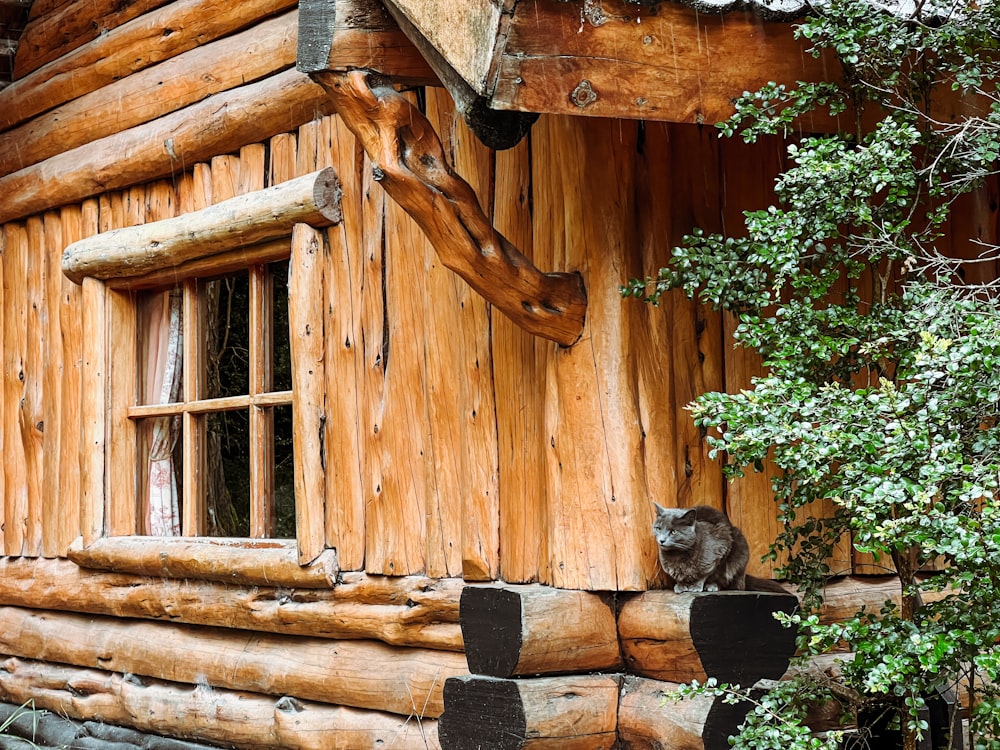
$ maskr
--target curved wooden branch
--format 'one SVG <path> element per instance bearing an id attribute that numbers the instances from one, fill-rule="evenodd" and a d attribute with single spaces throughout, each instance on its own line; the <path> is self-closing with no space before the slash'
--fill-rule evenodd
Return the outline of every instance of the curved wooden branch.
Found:
<path id="1" fill-rule="evenodd" d="M 339 115 L 360 141 L 374 164 L 375 176 L 389 195 L 415 220 L 433 244 L 443 264 L 461 276 L 472 288 L 526 331 L 567 346 L 576 342 L 582 333 L 586 310 L 586 292 L 579 273 L 542 273 L 493 227 L 480 208 L 474 189 L 449 168 L 439 138 L 423 114 L 390 86 L 378 83 L 370 72 L 357 70 L 344 73 L 316 72 L 311 76 L 328 92 Z"/>

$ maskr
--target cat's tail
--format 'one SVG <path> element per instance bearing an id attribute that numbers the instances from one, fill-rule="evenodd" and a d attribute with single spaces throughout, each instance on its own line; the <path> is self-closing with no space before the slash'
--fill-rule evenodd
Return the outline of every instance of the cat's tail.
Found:
<path id="1" fill-rule="evenodd" d="M 791 591 L 775 581 L 750 575 L 745 575 L 745 590 L 750 591 L 755 591 L 772 593 L 791 594 Z"/>

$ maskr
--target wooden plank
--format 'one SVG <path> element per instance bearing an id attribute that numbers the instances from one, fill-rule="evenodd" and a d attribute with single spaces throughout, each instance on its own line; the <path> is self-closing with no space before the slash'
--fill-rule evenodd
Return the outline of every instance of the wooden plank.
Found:
<path id="1" fill-rule="evenodd" d="M 367 227 L 375 227 L 380 233 L 383 223 L 371 220 L 371 215 L 381 218 L 385 200 L 384 193 L 377 187 L 365 192 L 365 182 L 371 183 L 371 171 L 362 148 L 340 118 L 334 118 L 334 142 L 332 154 L 338 174 L 341 178 L 343 221 L 327 231 L 331 251 L 328 266 L 325 270 L 326 316 L 326 394 L 342 394 L 328 399 L 326 434 L 326 545 L 337 549 L 341 566 L 346 570 L 361 570 L 365 565 L 365 483 L 363 475 L 363 404 L 365 365 L 363 354 L 365 335 L 362 303 L 365 285 L 373 285 L 376 280 L 365 276 L 365 269 L 370 267 L 364 256 Z"/>
<path id="2" fill-rule="evenodd" d="M 80 486 L 80 524 L 84 543 L 90 543 L 103 534 L 105 519 L 105 462 L 107 455 L 107 414 L 108 340 L 106 291 L 101 283 L 94 279 L 85 279 L 81 289 L 82 309 L 82 330 L 95 332 L 83 338 L 80 381 L 81 411 L 81 437 L 79 445 Z M 98 230 L 98 202 L 91 200 L 83 203 L 81 235 L 88 236 Z"/>
<path id="3" fill-rule="evenodd" d="M 0 607 L 0 654 L 133 674 L 176 682 L 286 696 L 407 715 L 438 717 L 443 710 L 443 685 L 448 678 L 468 674 L 462 653 L 411 648 L 399 649 L 375 641 L 345 640 L 332 643 L 328 639 L 241 632 L 227 629 L 51 612 L 40 613 L 13 607 Z"/>
<path id="4" fill-rule="evenodd" d="M 439 750 L 436 720 L 403 716 L 256 693 L 186 685 L 146 679 L 140 681 L 123 674 L 33 661 L 10 657 L 1 663 L 0 698 L 17 706 L 32 701 L 35 707 L 63 716 L 89 720 L 99 716 L 105 722 L 171 737 L 180 737 L 250 750 L 262 747 L 294 747 L 303 750 L 348 750 L 352 748 L 388 746 L 396 750 Z"/>
<path id="5" fill-rule="evenodd" d="M 505 679 L 470 675 L 448 680 L 445 685 L 445 711 L 439 722 L 439 735 L 443 746 L 460 750 L 476 750 L 487 747 L 496 750 L 519 750 L 523 748 L 581 750 L 610 750 L 617 747 L 617 712 L 620 675 L 573 675 L 527 679 Z"/>
<path id="6" fill-rule="evenodd" d="M 212 0 L 177 0 L 140 16 L 105 33 L 0 90 L 0 131 L 5 131 L 47 110 L 106 86 L 133 73 L 229 34 L 254 22 L 294 6 L 293 0 L 252 0 L 220 6 Z M 40 4 L 37 0 L 32 5 L 32 12 Z"/>
<path id="7" fill-rule="evenodd" d="M 265 21 L 239 34 L 188 51 L 159 64 L 135 73 L 73 100 L 10 131 L 0 138 L 0 163 L 7 165 L 7 173 L 19 170 L 58 154 L 156 119 L 184 108 L 214 94 L 259 80 L 291 66 L 294 62 L 297 13 L 293 11 L 278 18 Z"/>
<path id="8" fill-rule="evenodd" d="M 500 486 L 499 513 L 500 579 L 520 583 L 549 579 L 546 527 L 547 509 L 544 474 L 544 426 L 540 416 L 544 414 L 548 344 L 525 333 L 504 316 L 492 316 L 494 385 L 498 449 L 498 469 Z M 546 263 L 546 258 L 537 258 L 533 246 L 531 152 L 529 139 L 513 148 L 496 154 L 493 221 L 499 231 L 536 263 Z"/>
<path id="9" fill-rule="evenodd" d="M 24 360 L 27 347 L 27 273 L 29 265 L 29 251 L 24 225 L 9 224 L 4 227 L 3 283 L 4 313 L 4 405 L 3 415 L 4 432 L 5 500 L 4 542 L 6 555 L 20 555 L 25 552 L 28 511 L 27 469 L 24 443 L 21 438 L 21 403 L 24 396 Z"/>
<path id="10" fill-rule="evenodd" d="M 320 554 L 325 546 L 325 424 L 326 418 L 324 354 L 326 343 L 324 337 L 324 270 L 329 261 L 329 250 L 324 234 L 304 224 L 297 224 L 292 234 L 289 286 L 289 319 L 292 368 L 294 429 L 293 434 L 296 529 L 300 564 L 308 564 Z"/>
<path id="11" fill-rule="evenodd" d="M 130 535 L 138 533 L 138 504 L 136 423 L 128 418 L 128 409 L 137 402 L 136 302 L 133 293 L 110 290 L 107 294 L 108 346 L 109 357 L 108 370 L 108 476 L 114 480 L 107 483 L 107 533 L 111 535 Z"/>
<path id="12" fill-rule="evenodd" d="M 0 393 L 5 399 L 7 390 L 7 351 L 4 345 L 7 314 L 4 302 L 6 286 L 4 282 L 8 239 L 6 228 L 0 226 Z M 0 401 L 0 489 L 0 535 L 0 551 L 6 553 L 5 540 L 7 493 L 8 488 L 6 482 L 7 460 L 8 456 L 6 445 L 6 410 Z"/>
<path id="13" fill-rule="evenodd" d="M 434 463 L 434 507 L 428 513 L 428 571 L 460 571 L 466 580 L 495 580 L 499 573 L 499 486 L 492 355 L 490 347 L 491 308 L 487 302 L 440 264 L 432 262 L 427 274 L 427 376 L 430 388 L 428 407 Z M 431 88 L 426 94 L 428 120 L 441 135 L 443 149 L 452 167 L 473 189 L 486 216 L 492 215 L 493 189 L 493 153 L 479 142 L 468 129 L 445 91 Z M 435 564 L 436 549 L 440 560 Z"/>
<path id="14" fill-rule="evenodd" d="M 224 621 L 227 628 L 333 639 L 373 639 L 398 647 L 415 647 L 455 652 L 462 652 L 463 640 L 459 622 L 459 599 L 465 583 L 458 579 L 431 579 L 424 577 L 405 577 L 380 580 L 336 581 L 336 567 L 318 565 L 310 572 L 318 585 L 324 574 L 327 586 L 307 589 L 286 586 L 307 577 L 292 568 L 298 564 L 293 549 L 281 548 L 281 567 L 251 560 L 262 555 L 270 562 L 277 561 L 271 550 L 228 547 L 235 569 L 278 570 L 282 577 L 266 585 L 259 578 L 254 584 L 237 582 L 235 575 L 225 582 L 176 577 L 177 569 L 171 569 L 172 577 L 87 570 L 65 560 L 29 561 L 15 558 L 0 560 L 0 604 L 14 606 L 211 626 Z M 217 563 L 227 563 L 221 555 L 212 556 Z M 178 544 L 171 544 L 166 551 L 176 553 Z"/>
<path id="15" fill-rule="evenodd" d="M 642 590 L 657 576 L 656 550 L 650 539 L 652 516 L 649 486 L 643 465 L 643 433 L 640 415 L 638 378 L 634 366 L 636 317 L 645 313 L 621 298 L 618 289 L 634 266 L 633 253 L 637 243 L 633 186 L 637 131 L 634 123 L 575 118 L 541 118 L 532 133 L 534 212 L 547 220 L 534 222 L 536 255 L 543 246 L 552 253 L 552 266 L 580 269 L 589 291 L 587 321 L 583 340 L 571 349 L 551 349 L 548 355 L 546 403 L 544 412 L 547 515 L 550 578 L 545 581 L 561 588 Z M 580 191 L 580 185 L 595 187 Z"/>
<path id="16" fill-rule="evenodd" d="M 300 4 L 300 17 L 297 60 L 298 69 L 307 73 L 330 70 L 341 71 L 358 68 L 375 70 L 404 85 L 437 85 L 437 78 L 422 56 L 402 32 L 379 0 L 304 0 Z"/>
<path id="17" fill-rule="evenodd" d="M 64 246 L 62 220 L 59 213 L 52 212 L 44 215 L 44 236 L 45 290 L 47 322 L 43 343 L 44 370 L 42 375 L 44 436 L 41 481 L 41 515 L 42 537 L 41 553 L 48 558 L 59 554 L 61 519 L 69 504 L 77 507 L 76 498 L 65 496 L 60 486 L 61 474 L 62 442 L 73 438 L 72 430 L 63 431 L 62 412 L 65 401 L 63 394 L 64 384 L 69 385 L 64 360 L 64 343 L 61 314 L 64 278 L 61 272 L 61 254 Z"/>
<path id="18" fill-rule="evenodd" d="M 170 175 L 179 168 L 266 138 L 312 119 L 316 112 L 330 112 L 334 108 L 324 91 L 301 73 L 289 70 L 261 81 L 214 95 L 196 104 L 153 121 L 60 154 L 38 164 L 0 178 L 0 192 L 11 197 L 0 208 L 0 223 L 132 184 L 140 184 Z"/>
<path id="19" fill-rule="evenodd" d="M 96 38 L 102 33 L 115 28 L 164 4 L 167 0 L 138 0 L 124 5 L 114 0 L 73 0 L 57 11 L 32 19 L 27 25 L 21 37 L 14 65 L 13 78 L 18 79 Z"/>
<path id="20" fill-rule="evenodd" d="M 23 392 L 20 407 L 20 436 L 24 448 L 27 494 L 27 522 L 25 535 L 24 554 L 35 556 L 41 553 L 42 537 L 45 414 L 43 393 L 45 365 L 44 354 L 49 312 L 46 297 L 46 267 L 44 225 L 42 217 L 31 217 L 27 223 L 26 269 L 26 344 L 23 363 Z"/>
<path id="21" fill-rule="evenodd" d="M 646 8 L 620 0 L 606 0 L 592 13 L 581 12 L 579 4 L 548 0 L 530 0 L 516 5 L 502 52 L 490 103 L 493 108 L 564 114 L 710 124 L 728 117 L 733 111 L 731 100 L 746 90 L 754 91 L 770 80 L 792 84 L 797 80 L 820 81 L 840 74 L 828 58 L 816 59 L 806 52 L 808 44 L 794 38 L 791 24 L 765 21 L 751 11 L 733 11 L 718 15 L 701 13 L 677 2 Z"/>
<path id="22" fill-rule="evenodd" d="M 62 275 L 61 269 L 54 274 L 60 278 L 60 292 L 58 310 L 60 324 L 62 368 L 59 446 L 60 450 L 58 486 L 59 490 L 57 532 L 55 553 L 64 557 L 71 541 L 82 533 L 80 504 L 83 493 L 81 477 L 80 452 L 82 437 L 82 384 L 84 344 L 83 321 L 84 293 L 82 287 L 71 282 Z M 82 238 L 84 232 L 82 211 L 78 205 L 63 208 L 60 215 L 63 246 Z M 61 259 L 62 247 L 52 260 Z"/>
<path id="23" fill-rule="evenodd" d="M 78 282 L 85 276 L 107 279 L 141 275 L 172 267 L 244 244 L 254 244 L 290 234 L 293 225 L 302 222 L 326 225 L 340 220 L 340 196 L 335 173 L 331 169 L 312 173 L 280 185 L 217 201 L 215 205 L 177 217 L 119 229 L 78 241 L 66 249 L 62 264 L 63 272 L 71 279 Z"/>

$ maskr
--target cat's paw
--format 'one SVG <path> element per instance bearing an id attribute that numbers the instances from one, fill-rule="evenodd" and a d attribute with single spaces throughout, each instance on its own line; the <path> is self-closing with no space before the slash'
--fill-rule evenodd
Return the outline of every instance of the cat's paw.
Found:
<path id="1" fill-rule="evenodd" d="M 710 583 L 705 585 L 703 590 L 707 592 L 715 592 L 719 591 L 719 586 L 714 583 Z"/>
<path id="2" fill-rule="evenodd" d="M 704 590 L 702 583 L 686 584 L 676 583 L 674 587 L 675 593 L 691 593 L 700 592 Z"/>

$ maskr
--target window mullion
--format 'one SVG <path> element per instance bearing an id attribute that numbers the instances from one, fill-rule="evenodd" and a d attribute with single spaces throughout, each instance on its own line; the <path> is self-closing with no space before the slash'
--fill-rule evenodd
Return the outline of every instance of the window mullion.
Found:
<path id="1" fill-rule="evenodd" d="M 274 500 L 274 426 L 273 409 L 251 405 L 249 417 L 250 437 L 250 482 L 251 490 L 250 533 L 252 537 L 263 538 L 273 535 L 276 524 L 276 508 Z M 250 398 L 271 390 L 273 383 L 272 365 L 273 359 L 273 312 L 272 308 L 273 280 L 266 265 L 254 265 L 249 270 L 249 336 Z"/>
<path id="2" fill-rule="evenodd" d="M 182 533 L 187 536 L 205 535 L 207 528 L 205 513 L 205 479 L 206 473 L 204 443 L 205 417 L 185 410 L 182 418 L 183 422 L 183 490 Z M 185 402 L 198 401 L 202 396 L 202 390 L 205 347 L 204 325 L 202 320 L 203 310 L 200 294 L 200 285 L 195 278 L 184 281 L 184 294 L 183 389 Z"/>

